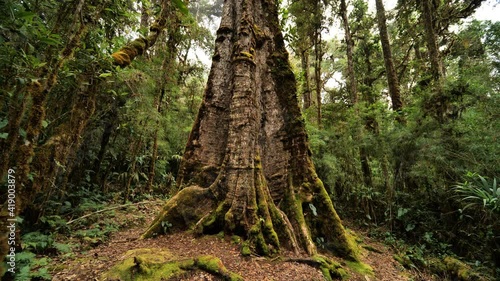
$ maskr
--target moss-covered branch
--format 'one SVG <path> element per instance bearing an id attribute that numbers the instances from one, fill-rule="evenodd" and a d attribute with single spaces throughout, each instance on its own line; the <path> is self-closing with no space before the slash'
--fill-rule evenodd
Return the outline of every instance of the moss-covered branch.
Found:
<path id="1" fill-rule="evenodd" d="M 163 0 L 160 14 L 153 24 L 149 27 L 149 33 L 147 37 L 141 37 L 134 40 L 111 55 L 115 64 L 124 67 L 129 66 L 136 57 L 145 53 L 145 51 L 155 44 L 158 38 L 162 32 L 167 26 L 168 20 L 174 14 L 171 1 Z"/>

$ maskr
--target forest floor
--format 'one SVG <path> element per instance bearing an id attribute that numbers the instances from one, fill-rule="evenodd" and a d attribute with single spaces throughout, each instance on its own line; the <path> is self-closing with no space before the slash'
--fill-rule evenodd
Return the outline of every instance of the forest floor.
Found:
<path id="1" fill-rule="evenodd" d="M 201 255 L 212 255 L 219 258 L 228 270 L 238 274 L 248 281 L 293 281 L 324 280 L 320 270 L 302 263 L 282 261 L 283 259 L 270 260 L 260 257 L 243 257 L 240 253 L 240 245 L 233 243 L 229 237 L 211 236 L 195 237 L 191 234 L 186 232 L 163 235 L 150 239 L 141 240 L 137 239 L 152 220 L 162 206 L 163 201 L 159 200 L 139 209 L 134 214 L 124 211 L 115 218 L 120 219 L 129 219 L 133 220 L 138 217 L 137 212 L 143 214 L 146 219 L 140 220 L 128 229 L 123 229 L 111 235 L 106 242 L 70 256 L 59 256 L 51 259 L 50 267 L 53 280 L 100 280 L 103 273 L 125 258 L 125 253 L 130 250 L 144 248 L 166 249 L 171 253 L 181 259 L 186 258 L 191 258 Z M 362 261 L 373 268 L 374 276 L 361 274 L 354 271 L 341 260 L 331 257 L 342 265 L 349 275 L 349 280 L 358 281 L 384 280 L 389 281 L 418 280 L 435 280 L 419 272 L 407 270 L 393 259 L 394 252 L 386 245 L 363 234 L 361 229 L 356 232 L 362 248 Z M 202 271 L 191 271 L 175 280 L 196 280 L 200 281 L 223 280 Z M 285 257 L 300 258 L 292 253 L 286 252 L 281 255 Z"/>

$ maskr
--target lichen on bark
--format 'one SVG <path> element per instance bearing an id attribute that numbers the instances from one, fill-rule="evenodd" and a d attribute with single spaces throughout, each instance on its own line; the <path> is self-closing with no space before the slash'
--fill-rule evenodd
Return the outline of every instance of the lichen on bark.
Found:
<path id="1" fill-rule="evenodd" d="M 313 255 L 317 252 L 314 242 L 321 237 L 329 249 L 341 256 L 354 260 L 358 259 L 356 247 L 349 238 L 321 181 L 316 174 L 311 158 L 305 126 L 296 95 L 296 81 L 290 66 L 278 20 L 277 3 L 270 0 L 233 0 L 225 2 L 220 26 L 218 30 L 212 66 L 202 104 L 188 141 L 179 172 L 178 183 L 183 189 L 165 204 L 164 209 L 142 237 L 149 237 L 162 232 L 161 221 L 167 221 L 178 229 L 193 229 L 200 233 L 214 234 L 223 231 L 227 234 L 241 236 L 244 240 L 242 252 L 268 256 L 278 254 L 282 247 Z M 193 215 L 188 218 L 180 213 L 187 213 Z M 310 205 L 318 209 L 313 213 Z"/>

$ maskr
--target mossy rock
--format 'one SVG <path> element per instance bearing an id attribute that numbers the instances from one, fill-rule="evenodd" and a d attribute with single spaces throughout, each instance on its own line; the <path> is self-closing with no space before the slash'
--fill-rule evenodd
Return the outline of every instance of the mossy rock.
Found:
<path id="1" fill-rule="evenodd" d="M 190 260 L 176 261 L 174 256 L 168 251 L 164 249 L 137 249 L 128 251 L 125 255 L 125 259 L 117 264 L 102 276 L 103 280 L 137 281 L 148 280 L 167 280 L 180 274 L 194 265 L 194 261 Z"/>
<path id="2" fill-rule="evenodd" d="M 223 265 L 221 260 L 216 257 L 208 255 L 190 259 L 177 260 L 175 256 L 165 249 L 137 249 L 128 251 L 124 256 L 124 260 L 115 265 L 107 272 L 101 276 L 101 280 L 141 281 L 169 280 L 186 273 L 187 271 L 199 269 L 214 275 L 219 276 L 228 281 L 240 281 L 244 279 L 236 274 L 231 272 Z"/>

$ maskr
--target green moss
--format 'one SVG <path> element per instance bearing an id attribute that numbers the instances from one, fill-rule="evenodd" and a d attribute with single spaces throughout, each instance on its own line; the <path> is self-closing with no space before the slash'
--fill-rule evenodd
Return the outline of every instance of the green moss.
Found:
<path id="1" fill-rule="evenodd" d="M 206 256 L 202 256 L 197 258 L 196 261 L 196 265 L 201 269 L 211 273 L 215 273 L 218 274 L 222 272 L 222 267 L 224 266 L 221 261 L 217 258 L 213 256 L 208 255 Z"/>
<path id="2" fill-rule="evenodd" d="M 320 264 L 320 269 L 323 275 L 327 281 L 330 281 L 334 279 L 343 279 L 347 277 L 347 275 L 346 271 L 342 268 L 340 264 L 327 258 L 322 256 L 317 255 L 313 257 L 313 259 Z"/>
<path id="3" fill-rule="evenodd" d="M 358 273 L 363 275 L 367 275 L 373 277 L 374 275 L 373 269 L 368 265 L 364 263 L 357 261 L 346 261 L 347 266 L 354 271 Z"/>
<path id="4" fill-rule="evenodd" d="M 252 54 L 249 52 L 240 52 L 240 54 L 238 55 L 242 56 L 252 59 L 253 59 L 253 54 Z"/>
<path id="5" fill-rule="evenodd" d="M 241 237 L 237 236 L 238 235 L 234 235 L 232 236 L 231 237 L 231 242 L 234 244 L 240 244 L 242 241 Z"/>
<path id="6" fill-rule="evenodd" d="M 256 241 L 256 249 L 258 254 L 265 256 L 269 256 L 270 253 L 269 248 L 266 242 L 262 233 L 260 233 L 255 236 Z"/>
<path id="7" fill-rule="evenodd" d="M 151 225 L 141 237 L 142 239 L 152 237 L 159 233 L 162 233 L 163 228 L 161 224 L 164 221 L 169 221 L 172 225 L 171 230 L 185 230 L 194 225 L 202 218 L 205 218 L 215 207 L 215 201 L 207 189 L 196 186 L 190 186 L 183 189 L 173 197 L 167 201 L 159 215 L 154 220 Z"/>
<path id="8" fill-rule="evenodd" d="M 475 272 L 467 265 L 461 261 L 452 257 L 448 256 L 441 260 L 439 259 L 431 259 L 429 262 L 429 268 L 435 273 L 442 276 L 446 276 L 450 275 L 460 281 L 468 281 L 481 280 L 480 276 Z"/>
<path id="9" fill-rule="evenodd" d="M 361 247 L 369 251 L 377 253 L 383 253 L 383 252 L 377 249 L 372 246 L 368 245 L 364 245 Z"/>
<path id="10" fill-rule="evenodd" d="M 227 270 L 220 260 L 216 257 L 208 255 L 198 257 L 194 259 L 176 260 L 168 251 L 161 249 L 139 249 L 128 251 L 125 255 L 125 259 L 114 266 L 107 272 L 101 276 L 101 279 L 106 280 L 135 281 L 160 280 L 168 280 L 186 272 L 188 270 L 192 270 L 199 269 L 215 275 L 220 276 L 229 281 L 239 281 L 244 280 L 240 276 Z"/>
<path id="11" fill-rule="evenodd" d="M 245 256 L 246 257 L 251 255 L 251 249 L 250 249 L 248 241 L 244 241 L 242 246 L 241 251 L 242 256 Z"/>
<path id="12" fill-rule="evenodd" d="M 234 223 L 234 216 L 231 210 L 229 210 L 225 213 L 224 218 L 224 222 L 225 228 L 229 230 L 229 231 L 233 231 L 236 227 L 236 226 Z"/>
<path id="13" fill-rule="evenodd" d="M 173 260 L 174 257 L 167 251 L 163 249 L 138 249 L 129 251 L 125 255 L 125 259 L 113 267 L 101 277 L 102 279 L 113 280 L 130 281 L 134 280 L 138 281 L 147 280 L 159 280 L 162 278 L 170 278 L 178 275 L 184 272 L 180 265 L 186 266 L 186 261 L 179 262 Z"/>
<path id="14" fill-rule="evenodd" d="M 219 276 L 223 276 L 224 280 L 231 281 L 241 281 L 244 279 L 237 274 L 229 271 L 227 269 L 219 258 L 209 255 L 205 255 L 207 256 L 202 256 L 198 257 L 195 261 L 196 266 L 200 269 L 210 273 Z"/>
<path id="15" fill-rule="evenodd" d="M 240 281 L 244 280 L 241 276 L 235 273 L 230 273 L 229 280 L 232 281 Z"/>
<path id="16" fill-rule="evenodd" d="M 267 238 L 268 236 L 269 243 L 274 247 L 271 252 L 271 254 L 275 254 L 279 250 L 280 246 L 278 235 L 274 229 L 271 218 L 270 220 L 269 218 L 264 224 L 263 233 Z"/>
<path id="17" fill-rule="evenodd" d="M 401 256 L 396 254 L 392 257 L 403 266 L 406 268 L 411 268 L 413 265 L 412 261 L 408 258 L 405 256 Z"/>

